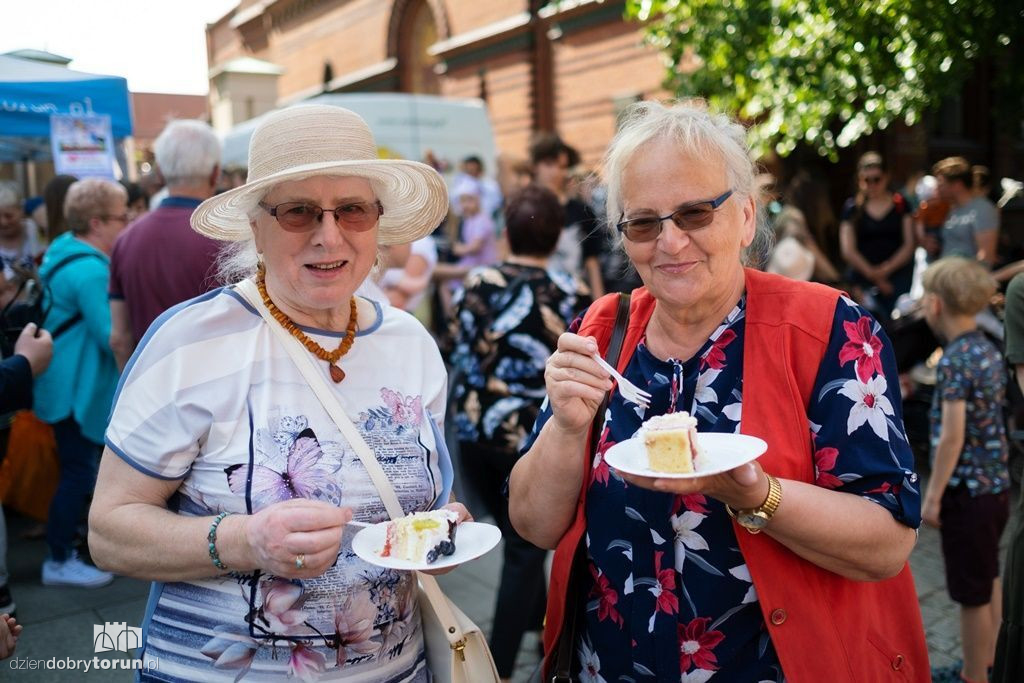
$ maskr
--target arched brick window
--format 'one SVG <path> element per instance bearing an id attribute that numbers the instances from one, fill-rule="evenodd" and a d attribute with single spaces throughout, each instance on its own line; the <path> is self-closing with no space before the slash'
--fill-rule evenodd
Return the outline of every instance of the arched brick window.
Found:
<path id="1" fill-rule="evenodd" d="M 399 90 L 405 92 L 435 94 L 440 94 L 440 79 L 435 69 L 438 59 L 427 51 L 433 44 L 448 37 L 447 21 L 442 0 L 397 0 L 393 7 L 388 40 L 389 55 L 398 59 Z"/>

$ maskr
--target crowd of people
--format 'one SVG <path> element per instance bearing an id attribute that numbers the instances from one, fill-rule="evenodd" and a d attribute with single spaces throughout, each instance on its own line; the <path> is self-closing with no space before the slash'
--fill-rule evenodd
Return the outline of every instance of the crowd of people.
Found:
<path id="1" fill-rule="evenodd" d="M 41 316 L 36 322 L 52 333 L 54 349 L 52 364 L 34 381 L 33 429 L 12 430 L 17 439 L 8 449 L 12 459 L 6 470 L 12 478 L 19 469 L 15 457 L 25 466 L 43 466 L 26 460 L 45 457 L 23 442 L 40 432 L 50 433 L 55 444 L 57 488 L 32 492 L 48 501 L 45 534 L 50 550 L 41 571 L 43 585 L 103 586 L 114 577 L 80 558 L 75 543 L 88 500 L 92 497 L 113 395 L 122 369 L 154 319 L 169 308 L 217 285 L 213 266 L 221 245 L 190 230 L 189 217 L 201 200 L 213 195 L 219 174 L 220 142 L 209 125 L 196 121 L 179 121 L 171 123 L 156 141 L 155 152 L 167 191 L 149 212 L 148 199 L 137 184 L 90 178 L 55 177 L 45 186 L 45 236 L 37 219 L 19 221 L 22 243 L 11 242 L 2 256 L 5 270 L 3 305 L 19 303 L 7 299 L 33 288 Z M 0 586 L 0 611 L 14 611 L 15 602 Z"/>
<path id="2" fill-rule="evenodd" d="M 539 134 L 503 184 L 473 155 L 445 182 L 434 161 L 377 160 L 372 133 L 358 116 L 335 106 L 292 106 L 267 117 L 252 135 L 248 175 L 225 184 L 219 140 L 207 123 L 172 121 L 153 145 L 162 188 L 57 175 L 38 198 L 25 200 L 16 183 L 0 182 L 0 307 L 38 318 L 4 330 L 0 412 L 6 413 L 0 495 L 17 489 L 26 468 L 52 467 L 55 485 L 43 490 L 47 558 L 40 569 L 42 584 L 96 588 L 123 574 L 154 581 L 143 655 L 175 680 L 237 679 L 250 671 L 336 680 L 429 681 L 414 580 L 357 559 L 349 527 L 387 519 L 383 497 L 356 454 L 363 440 L 377 453 L 406 513 L 443 507 L 473 519 L 453 494 L 454 470 L 506 539 L 490 644 L 500 679 L 510 680 L 525 632 L 543 631 L 546 671 L 595 682 L 644 675 L 659 680 L 863 680 L 901 669 L 913 680 L 1011 681 L 1022 674 L 1020 533 L 1003 590 L 998 546 L 1010 515 L 1008 397 L 1024 365 L 1024 264 L 999 254 L 999 210 L 988 197 L 988 172 L 960 157 L 945 158 L 897 189 L 883 156 L 868 151 L 857 162 L 852 195 L 831 218 L 826 194 L 806 171 L 784 180 L 757 171 L 740 124 L 698 106 L 633 105 L 603 158 L 600 177 L 581 168 L 579 152 L 554 133 Z M 688 480 L 647 479 L 610 469 L 603 455 L 654 416 L 686 410 L 702 432 L 761 435 L 771 446 L 762 458 L 724 474 Z M 908 559 L 920 523 L 940 528 L 950 597 L 960 606 L 963 663 L 932 673 Z M 901 411 L 914 365 L 935 368 L 926 486 Z M 0 657 L 11 654 L 21 632 L 6 575 L 6 535 L 0 518 Z M 290 358 L 276 325 L 315 366 L 356 428 L 339 423 Z M 593 357 L 599 353 L 652 398 L 645 406 L 630 401 Z M 1005 349 L 987 326 L 1001 285 L 1005 287 Z M 932 339 L 921 358 L 903 352 L 902 339 Z"/>

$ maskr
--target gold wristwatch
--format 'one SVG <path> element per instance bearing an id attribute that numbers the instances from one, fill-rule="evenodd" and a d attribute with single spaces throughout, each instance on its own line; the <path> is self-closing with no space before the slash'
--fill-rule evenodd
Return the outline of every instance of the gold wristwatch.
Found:
<path id="1" fill-rule="evenodd" d="M 780 483 L 774 476 L 767 474 L 769 485 L 769 490 L 765 501 L 757 508 L 741 510 L 735 510 L 729 506 L 725 506 L 728 513 L 733 518 L 750 533 L 757 534 L 765 527 L 772 518 L 781 502 L 782 490 Z"/>

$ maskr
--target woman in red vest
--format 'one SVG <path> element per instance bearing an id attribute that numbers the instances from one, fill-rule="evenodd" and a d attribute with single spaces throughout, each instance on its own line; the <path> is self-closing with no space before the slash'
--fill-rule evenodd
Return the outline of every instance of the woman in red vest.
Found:
<path id="1" fill-rule="evenodd" d="M 593 421 L 613 382 L 591 356 L 606 352 L 616 315 L 617 294 L 598 300 L 561 339 L 545 370 L 548 404 L 537 420 L 529 447 L 510 477 L 510 517 L 524 538 L 555 551 L 545 636 L 547 680 L 557 680 L 569 660 L 572 680 L 742 681 L 849 682 L 929 679 L 927 653 L 916 595 L 907 563 L 920 520 L 920 487 L 903 427 L 895 363 L 887 338 L 871 316 L 838 291 L 744 268 L 766 245 L 755 196 L 754 171 L 742 126 L 696 106 L 636 104 L 610 147 L 604 164 L 609 218 L 646 287 L 633 291 L 618 370 L 653 396 L 646 410 L 614 393 L 600 419 L 597 443 L 589 443 Z M 617 473 L 602 459 L 609 446 L 631 437 L 653 415 L 685 410 L 694 415 L 702 432 L 739 432 L 764 438 L 770 448 L 759 460 L 721 475 L 685 480 L 645 479 Z"/>

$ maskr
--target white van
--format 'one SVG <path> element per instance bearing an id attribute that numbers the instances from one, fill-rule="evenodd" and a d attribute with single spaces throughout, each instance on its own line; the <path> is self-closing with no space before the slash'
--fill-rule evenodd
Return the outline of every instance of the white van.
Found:
<path id="1" fill-rule="evenodd" d="M 475 98 L 451 98 L 429 95 L 397 93 L 359 93 L 355 94 L 324 94 L 305 100 L 301 104 L 330 104 L 350 109 L 364 118 L 374 135 L 380 158 L 401 158 L 423 162 L 428 151 L 445 166 L 444 171 L 447 181 L 458 171 L 459 163 L 467 156 L 476 155 L 483 161 L 486 174 L 492 177 L 496 175 L 496 148 L 493 131 L 483 101 Z M 260 123 L 264 115 L 236 125 L 224 138 L 222 161 L 225 168 L 247 166 L 249 140 L 253 131 Z"/>

